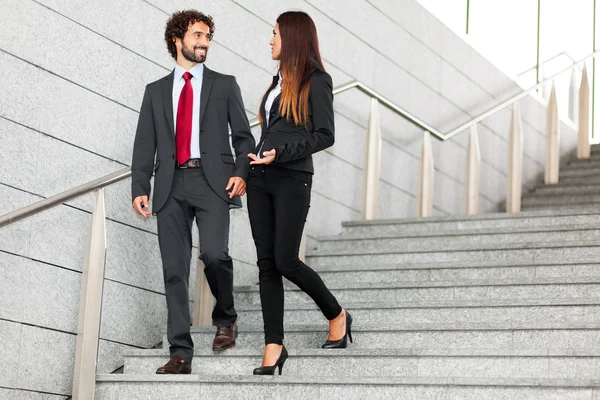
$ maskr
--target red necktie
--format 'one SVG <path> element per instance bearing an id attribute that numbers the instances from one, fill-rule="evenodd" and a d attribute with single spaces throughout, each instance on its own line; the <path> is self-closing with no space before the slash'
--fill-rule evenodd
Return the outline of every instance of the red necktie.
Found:
<path id="1" fill-rule="evenodd" d="M 191 82 L 192 74 L 186 71 L 183 75 L 185 82 L 179 98 L 177 113 L 176 130 L 176 159 L 179 164 L 182 164 L 189 160 L 191 156 L 190 152 L 193 111 L 193 88 Z"/>

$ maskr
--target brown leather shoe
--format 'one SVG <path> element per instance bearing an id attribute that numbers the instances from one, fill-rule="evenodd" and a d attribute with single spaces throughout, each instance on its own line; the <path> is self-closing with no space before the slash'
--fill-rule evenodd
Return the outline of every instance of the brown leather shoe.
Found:
<path id="1" fill-rule="evenodd" d="M 167 364 L 157 369 L 156 374 L 191 374 L 191 363 L 187 362 L 179 357 L 172 357 Z"/>
<path id="2" fill-rule="evenodd" d="M 213 343 L 213 351 L 220 351 L 225 350 L 232 347 L 236 345 L 236 339 L 238 335 L 238 328 L 235 322 L 232 326 L 222 327 L 217 328 L 217 331 Z"/>

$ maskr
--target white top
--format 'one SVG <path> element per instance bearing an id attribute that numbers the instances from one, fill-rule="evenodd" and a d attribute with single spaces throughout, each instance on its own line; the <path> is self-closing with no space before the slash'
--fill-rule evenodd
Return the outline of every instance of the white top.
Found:
<path id="1" fill-rule="evenodd" d="M 189 71 L 192 75 L 191 82 L 193 90 L 193 108 L 192 125 L 190 149 L 191 158 L 200 158 L 200 100 L 204 68 L 204 64 L 198 64 Z M 183 74 L 188 71 L 178 65 L 174 68 L 174 75 L 172 95 L 173 103 L 173 110 L 175 130 L 177 125 L 177 113 L 179 100 L 181 92 L 185 84 L 185 79 L 183 78 Z"/>
<path id="2" fill-rule="evenodd" d="M 269 93 L 265 103 L 265 112 L 266 124 L 268 125 L 269 121 L 270 113 L 273 103 L 275 99 L 281 92 L 281 87 L 282 77 L 280 72 L 279 74 L 279 79 L 277 84 Z"/>

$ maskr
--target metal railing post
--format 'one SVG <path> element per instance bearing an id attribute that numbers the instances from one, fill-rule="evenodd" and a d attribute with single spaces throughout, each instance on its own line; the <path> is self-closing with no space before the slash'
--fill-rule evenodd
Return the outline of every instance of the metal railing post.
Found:
<path id="1" fill-rule="evenodd" d="M 367 220 L 375 219 L 377 215 L 377 208 L 379 197 L 379 186 L 381 163 L 381 149 L 382 143 L 379 114 L 378 110 L 379 102 L 376 98 L 372 98 L 371 101 L 368 130 L 366 140 L 366 145 L 364 175 L 363 208 L 362 213 L 362 219 Z"/>
<path id="2" fill-rule="evenodd" d="M 508 194 L 506 204 L 506 212 L 519 212 L 521 209 L 522 178 L 523 143 L 521 115 L 518 103 L 513 104 L 513 112 L 511 124 L 509 143 L 509 148 L 508 187 Z"/>
<path id="3" fill-rule="evenodd" d="M 210 326 L 213 324 L 212 315 L 215 300 L 210 289 L 204 270 L 205 268 L 205 264 L 199 256 L 197 260 L 196 277 L 196 283 L 194 297 L 194 307 L 192 313 L 192 324 L 196 326 Z"/>
<path id="4" fill-rule="evenodd" d="M 481 157 L 478 137 L 477 126 L 475 125 L 470 128 L 470 133 L 468 146 L 467 161 L 465 184 L 465 212 L 470 215 L 478 213 L 479 182 L 480 178 L 480 171 Z"/>
<path id="5" fill-rule="evenodd" d="M 546 144 L 545 177 L 545 184 L 557 184 L 559 180 L 560 152 L 560 130 L 556 90 L 553 84 L 547 108 Z"/>
<path id="6" fill-rule="evenodd" d="M 579 109 L 578 132 L 577 159 L 586 159 L 590 158 L 591 153 L 589 136 L 590 106 L 590 91 L 587 70 L 585 66 L 584 66 L 579 94 Z"/>
<path id="7" fill-rule="evenodd" d="M 72 394 L 74 400 L 90 400 L 94 399 L 96 374 L 101 318 L 104 276 L 106 257 L 106 249 L 107 245 L 106 238 L 104 189 L 98 189 L 97 196 L 92 215 L 92 219 L 85 251 L 84 264 L 82 271 L 79 316 L 76 343 L 75 365 Z"/>
<path id="8" fill-rule="evenodd" d="M 434 177 L 434 167 L 432 147 L 431 134 L 425 130 L 423 137 L 423 143 L 420 166 L 419 186 L 418 195 L 418 205 L 417 215 L 420 217 L 431 216 L 433 209 L 433 199 Z"/>

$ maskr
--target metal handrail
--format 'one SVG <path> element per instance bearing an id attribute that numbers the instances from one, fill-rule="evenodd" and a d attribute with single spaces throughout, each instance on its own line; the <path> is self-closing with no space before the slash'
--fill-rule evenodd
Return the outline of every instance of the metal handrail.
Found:
<path id="1" fill-rule="evenodd" d="M 128 167 L 112 173 L 53 196 L 24 207 L 4 215 L 0 217 L 0 228 L 11 224 L 71 200 L 125 179 L 131 175 L 131 169 Z"/>
<path id="2" fill-rule="evenodd" d="M 381 104 L 423 130 L 431 133 L 440 140 L 445 141 L 511 105 L 560 75 L 595 57 L 600 53 L 600 49 L 538 83 L 483 113 L 470 121 L 459 126 L 445 134 L 434 128 L 359 81 L 353 81 L 333 89 L 334 95 L 356 88 L 373 98 L 377 99 Z M 69 190 L 6 214 L 0 217 L 0 228 L 11 224 L 68 201 L 125 179 L 131 176 L 130 168 L 123 169 L 81 185 Z M 251 127 L 255 127 L 260 123 L 257 117 L 249 121 Z"/>
<path id="3" fill-rule="evenodd" d="M 565 56 L 573 63 L 574 63 L 578 62 L 567 52 L 563 51 L 549 58 L 541 63 L 541 67 L 552 61 L 560 57 Z M 537 67 L 537 65 L 535 65 L 517 74 L 517 78 L 519 78 L 524 75 L 528 73 L 528 72 L 535 71 Z"/>
<path id="4" fill-rule="evenodd" d="M 359 81 L 354 81 L 334 89 L 334 94 L 356 87 L 365 93 L 378 100 L 389 109 L 400 115 L 422 129 L 429 132 L 441 140 L 445 141 L 453 137 L 459 133 L 475 125 L 485 119 L 493 115 L 535 91 L 558 76 L 599 55 L 600 49 L 565 68 L 533 86 L 525 90 L 483 113 L 470 121 L 459 126 L 445 134 L 430 126 L 400 107 L 396 105 L 386 98 L 369 88 Z"/>

